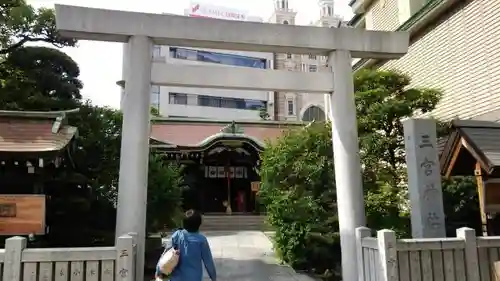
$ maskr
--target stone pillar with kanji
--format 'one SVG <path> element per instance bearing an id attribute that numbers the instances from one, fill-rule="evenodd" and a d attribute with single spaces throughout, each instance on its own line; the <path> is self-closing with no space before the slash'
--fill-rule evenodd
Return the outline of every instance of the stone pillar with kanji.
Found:
<path id="1" fill-rule="evenodd" d="M 446 237 L 445 220 L 441 182 L 441 176 L 437 146 L 436 125 L 436 121 L 431 119 L 409 119 L 403 122 L 405 142 L 406 158 L 408 174 L 408 186 L 411 209 L 411 220 L 412 236 L 415 238 L 435 238 Z"/>

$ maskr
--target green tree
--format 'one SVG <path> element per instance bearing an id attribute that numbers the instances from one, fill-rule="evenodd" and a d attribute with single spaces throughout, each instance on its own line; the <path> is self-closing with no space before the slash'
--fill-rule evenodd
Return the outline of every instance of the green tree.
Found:
<path id="1" fill-rule="evenodd" d="M 36 9 L 27 4 L 25 0 L 2 0 L 0 4 L 0 56 L 9 54 L 14 51 L 24 46 L 28 43 L 38 43 L 43 42 L 51 44 L 57 47 L 74 46 L 77 42 L 72 39 L 63 38 L 57 33 L 56 28 L 54 10 L 45 8 Z"/>
<path id="2" fill-rule="evenodd" d="M 338 248 L 336 206 L 333 161 L 330 124 L 314 123 L 310 126 L 290 132 L 268 146 L 262 155 L 261 178 L 262 183 L 259 195 L 267 206 L 269 223 L 276 229 L 275 245 L 283 260 L 295 267 L 325 273 L 329 277 L 334 278 L 340 259 Z M 393 71 L 364 70 L 357 73 L 354 77 L 361 159 L 363 163 L 363 182 L 368 226 L 375 229 L 388 228 L 395 230 L 399 235 L 408 235 L 409 227 L 403 131 L 401 120 L 411 116 L 415 112 L 427 112 L 434 109 L 440 97 L 439 90 L 411 88 L 409 76 Z M 462 200 L 455 200 L 470 188 L 470 181 L 455 181 L 453 185 L 444 184 L 445 204 L 451 203 L 446 210 L 457 209 L 463 215 L 472 209 Z M 451 214 L 449 222 L 457 218 Z M 467 200 L 473 195 L 467 192 Z M 450 195 L 454 200 L 448 199 Z"/>
<path id="3" fill-rule="evenodd" d="M 404 140 L 403 127 L 401 123 L 401 118 L 410 117 L 415 112 L 428 112 L 433 110 L 441 97 L 440 91 L 434 89 L 420 88 L 409 88 L 411 79 L 406 75 L 393 71 L 384 71 L 362 70 L 357 72 L 354 78 L 355 95 L 357 108 L 358 130 L 360 138 L 361 154 L 364 164 L 368 166 L 367 169 L 376 172 L 376 180 L 382 179 L 389 182 L 391 186 L 397 188 L 399 183 L 405 179 L 400 177 L 402 169 L 406 168 L 400 164 L 405 164 L 404 153 Z"/>
<path id="4" fill-rule="evenodd" d="M 367 199 L 366 204 L 368 226 L 376 228 L 390 228 L 398 231 L 400 235 L 408 235 L 408 210 L 400 206 L 408 204 L 402 199 L 406 198 L 406 172 L 404 146 L 404 134 L 401 120 L 412 116 L 414 112 L 428 113 L 433 110 L 441 97 L 441 91 L 434 89 L 408 87 L 411 81 L 410 77 L 396 71 L 378 70 L 360 70 L 354 77 L 354 83 L 357 112 L 360 147 L 360 156 L 364 166 L 364 188 Z"/>
<path id="5" fill-rule="evenodd" d="M 81 96 L 80 91 L 83 86 L 78 77 L 80 73 L 78 65 L 66 54 L 56 49 L 43 47 L 20 47 L 10 53 L 0 65 L 0 78 L 2 82 L 0 85 L 0 108 L 6 110 L 60 110 L 77 108 L 81 101 Z"/>
<path id="6" fill-rule="evenodd" d="M 105 107 L 94 106 L 89 102 L 80 105 L 80 112 L 70 115 L 69 123 L 78 127 L 79 133 L 75 141 L 76 150 L 72 153 L 72 161 L 75 166 L 75 170 L 69 170 L 60 181 L 75 183 L 72 189 L 68 187 L 65 192 L 56 196 L 59 216 L 52 220 L 55 227 L 47 239 L 48 245 L 67 246 L 108 245 L 113 243 L 116 213 L 115 206 L 117 200 L 120 158 L 122 115 L 120 111 Z M 157 232 L 167 227 L 177 227 L 181 207 L 180 168 L 176 165 L 165 163 L 160 155 L 150 154 L 148 180 L 147 233 Z M 91 192 L 85 196 L 75 188 L 78 184 Z M 75 225 L 75 217 L 80 218 Z M 72 225 L 69 231 L 67 225 Z"/>
<path id="7" fill-rule="evenodd" d="M 80 107 L 80 113 L 75 115 L 71 122 L 79 127 L 79 136 L 76 144 L 81 148 L 75 152 L 74 159 L 78 173 L 84 176 L 92 190 L 97 190 L 100 197 L 114 203 L 117 199 L 120 158 L 121 134 L 123 115 L 118 111 L 110 108 L 93 106 L 88 102 Z M 151 153 L 149 162 L 148 189 L 147 230 L 151 233 L 162 229 L 166 226 L 171 227 L 177 226 L 176 219 L 181 209 L 182 201 L 180 183 L 180 168 L 176 165 L 165 163 L 161 156 Z"/>
<path id="8" fill-rule="evenodd" d="M 177 164 L 163 162 L 161 155 L 151 154 L 149 162 L 148 187 L 147 222 L 147 233 L 157 232 L 166 229 L 172 229 L 180 226 L 180 218 L 182 214 L 182 192 L 181 185 L 182 181 L 181 174 L 181 169 Z"/>

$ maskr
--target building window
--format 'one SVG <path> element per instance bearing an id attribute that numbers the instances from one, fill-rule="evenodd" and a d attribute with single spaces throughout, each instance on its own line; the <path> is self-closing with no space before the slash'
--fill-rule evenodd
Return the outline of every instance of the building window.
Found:
<path id="1" fill-rule="evenodd" d="M 317 56 L 312 54 L 309 54 L 309 59 L 311 59 L 316 60 L 317 58 Z"/>
<path id="2" fill-rule="evenodd" d="M 309 65 L 309 72 L 317 72 L 317 65 Z"/>
<path id="3" fill-rule="evenodd" d="M 294 116 L 295 114 L 295 107 L 294 100 L 292 99 L 288 99 L 287 102 L 287 115 L 290 116 Z"/>
<path id="4" fill-rule="evenodd" d="M 176 104 L 187 105 L 187 94 L 183 93 L 176 93 L 170 92 L 169 95 L 169 103 L 172 104 Z"/>
<path id="5" fill-rule="evenodd" d="M 316 106 L 311 106 L 305 111 L 302 117 L 302 121 L 325 121 L 325 113 L 320 107 Z"/>
<path id="6" fill-rule="evenodd" d="M 260 108 L 265 107 L 266 103 L 265 101 L 259 100 L 245 99 L 222 97 L 210 96 L 202 95 L 198 95 L 198 105 L 201 106 L 223 108 L 241 109 L 250 110 L 260 110 Z"/>
<path id="7" fill-rule="evenodd" d="M 291 59 L 292 58 L 292 54 L 291 53 L 287 53 L 286 55 L 287 59 Z"/>
<path id="8" fill-rule="evenodd" d="M 329 6 L 327 8 L 328 16 L 333 16 L 333 7 Z"/>
<path id="9" fill-rule="evenodd" d="M 157 58 L 161 57 L 161 46 L 159 45 L 154 45 L 153 48 L 153 52 L 152 54 L 153 58 Z"/>
<path id="10" fill-rule="evenodd" d="M 179 59 L 192 60 L 219 64 L 236 66 L 256 68 L 265 69 L 267 68 L 267 60 L 263 58 L 257 58 L 237 55 L 231 54 L 225 54 L 221 53 L 198 50 L 192 50 L 183 48 L 171 47 L 170 50 L 170 56 Z"/>
<path id="11" fill-rule="evenodd" d="M 186 49 L 182 48 L 172 48 L 171 46 L 170 51 L 170 55 L 171 57 L 179 59 L 192 60 L 196 61 L 197 59 L 197 51 L 195 50 Z"/>
<path id="12" fill-rule="evenodd" d="M 151 107 L 152 107 L 158 110 L 160 109 L 160 86 L 154 85 L 152 85 L 151 88 L 151 96 L 150 103 Z"/>

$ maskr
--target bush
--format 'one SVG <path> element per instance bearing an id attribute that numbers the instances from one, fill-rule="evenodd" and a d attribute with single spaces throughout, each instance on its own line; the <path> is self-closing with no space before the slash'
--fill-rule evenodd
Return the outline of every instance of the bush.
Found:
<path id="1" fill-rule="evenodd" d="M 147 222 L 147 232 L 150 233 L 162 231 L 166 228 L 171 229 L 180 226 L 180 219 L 182 215 L 182 208 L 181 169 L 177 164 L 163 162 L 161 155 L 151 154 L 149 162 L 148 187 Z"/>
<path id="2" fill-rule="evenodd" d="M 330 233 L 338 233 L 338 224 L 336 216 L 332 216 L 336 211 L 333 165 L 331 160 L 333 156 L 331 147 L 330 128 L 323 123 L 318 123 L 299 130 L 291 131 L 280 138 L 266 149 L 261 156 L 262 163 L 261 170 L 261 188 L 259 195 L 267 208 L 268 222 L 275 230 L 275 249 L 281 258 L 295 268 L 323 273 L 328 269 L 332 270 L 331 265 L 339 262 L 339 251 L 332 251 L 339 248 L 338 241 Z"/>

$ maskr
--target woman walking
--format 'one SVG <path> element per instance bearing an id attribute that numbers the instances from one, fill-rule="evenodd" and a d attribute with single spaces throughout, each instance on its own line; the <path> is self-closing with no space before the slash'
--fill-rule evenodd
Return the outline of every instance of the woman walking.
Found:
<path id="1" fill-rule="evenodd" d="M 176 231 L 172 236 L 172 246 L 178 251 L 179 257 L 179 262 L 172 272 L 170 277 L 170 281 L 203 281 L 203 265 L 212 281 L 216 281 L 216 270 L 209 244 L 207 239 L 203 234 L 199 233 L 199 229 L 202 223 L 202 219 L 201 214 L 193 210 L 188 210 L 185 214 L 183 221 L 183 228 Z M 157 277 L 163 277 L 158 268 L 157 270 Z"/>

